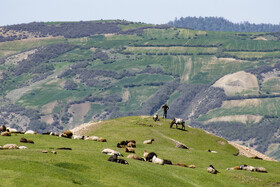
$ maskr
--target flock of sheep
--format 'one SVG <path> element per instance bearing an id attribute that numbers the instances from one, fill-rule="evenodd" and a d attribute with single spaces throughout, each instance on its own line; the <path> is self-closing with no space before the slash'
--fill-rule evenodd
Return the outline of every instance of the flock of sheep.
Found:
<path id="1" fill-rule="evenodd" d="M 125 140 L 118 143 L 116 147 L 124 149 L 124 152 L 130 153 L 127 158 L 141 161 L 150 162 L 157 164 L 162 165 L 166 164 L 171 165 L 181 166 L 190 168 L 194 168 L 197 166 L 193 165 L 187 165 L 184 163 L 173 163 L 169 160 L 159 158 L 155 152 L 148 152 L 144 149 L 143 158 L 135 154 L 136 142 L 135 140 Z M 61 132 L 61 134 L 50 132 L 42 134 L 46 135 L 50 135 L 62 137 L 66 138 L 86 140 L 96 141 L 103 142 L 107 142 L 106 138 L 94 136 L 85 136 L 75 135 L 69 130 Z M 108 159 L 108 161 L 123 164 L 129 164 L 126 160 L 119 158 L 124 156 L 119 152 L 109 148 L 105 148 L 101 153 L 111 155 Z M 7 128 L 4 124 L 0 128 L 1 136 L 11 136 L 11 133 L 24 134 L 37 134 L 35 131 L 29 130 L 25 132 L 21 132 L 16 130 L 17 129 Z M 256 167 L 245 165 L 239 165 L 241 166 L 236 166 L 232 168 L 227 168 L 227 170 L 241 170 L 267 173 L 267 170 L 263 167 Z M 7 144 L 0 148 L 1 149 L 27 149 L 27 146 L 18 146 L 15 144 Z M 208 173 L 215 174 L 220 173 L 211 164 L 207 169 Z M 22 137 L 20 140 L 21 143 L 29 143 L 34 144 L 33 141 Z M 178 148 L 189 149 L 184 144 L 180 143 L 176 143 L 176 147 Z M 155 139 L 144 140 L 143 144 L 152 144 Z M 63 148 L 65 147 L 57 149 L 71 150 L 71 148 Z M 42 153 L 48 153 L 48 150 L 43 150 Z M 207 152 L 216 153 L 218 152 L 209 150 Z M 54 154 L 56 154 L 56 151 L 50 151 Z"/>

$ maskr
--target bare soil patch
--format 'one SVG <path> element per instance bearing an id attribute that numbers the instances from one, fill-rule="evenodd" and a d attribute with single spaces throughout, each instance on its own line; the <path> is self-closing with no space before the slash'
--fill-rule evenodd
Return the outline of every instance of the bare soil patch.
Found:
<path id="1" fill-rule="evenodd" d="M 42 121 L 48 124 L 52 124 L 54 121 L 52 117 L 52 115 L 47 115 L 45 116 L 41 116 L 41 121 Z"/>
<path id="2" fill-rule="evenodd" d="M 253 149 L 251 149 L 247 147 L 240 145 L 232 141 L 227 142 L 239 150 L 239 155 L 245 156 L 250 158 L 253 157 L 257 156 L 258 157 L 264 159 L 262 160 L 272 161 L 276 161 L 276 160 L 261 153 Z"/>
<path id="3" fill-rule="evenodd" d="M 41 112 L 45 114 L 48 114 L 52 113 L 52 112 L 54 108 L 54 107 L 58 105 L 58 103 L 59 102 L 55 101 L 53 102 L 52 102 L 42 106 Z"/>
<path id="4" fill-rule="evenodd" d="M 240 107 L 251 106 L 252 106 L 256 107 L 260 105 L 261 101 L 260 99 L 245 99 L 243 100 L 239 100 L 223 101 L 223 102 L 221 107 L 224 108 Z"/>
<path id="5" fill-rule="evenodd" d="M 90 122 L 86 123 L 85 123 L 79 126 L 72 129 L 71 131 L 72 131 L 74 135 L 87 135 L 87 133 L 92 131 L 98 127 L 99 126 L 103 124 L 101 123 L 102 121 L 97 122 L 93 121 Z"/>
<path id="6" fill-rule="evenodd" d="M 216 84 L 212 85 L 215 87 L 219 87 L 224 89 L 227 95 L 235 95 L 242 92 L 247 93 L 245 92 L 253 93 L 257 92 L 259 88 L 257 79 L 255 75 L 249 73 L 243 72 L 245 71 L 241 71 L 235 73 L 226 75 L 214 83 Z"/>
<path id="7" fill-rule="evenodd" d="M 209 120 L 208 119 L 205 123 L 215 122 L 220 121 L 236 121 L 244 123 L 258 123 L 263 117 L 264 116 L 248 115 L 234 115 L 230 116 L 225 116 L 213 118 Z"/>

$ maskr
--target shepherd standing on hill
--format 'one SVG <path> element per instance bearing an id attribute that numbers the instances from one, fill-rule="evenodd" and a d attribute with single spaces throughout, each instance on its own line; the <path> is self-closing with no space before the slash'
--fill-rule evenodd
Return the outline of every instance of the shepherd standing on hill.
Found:
<path id="1" fill-rule="evenodd" d="M 163 118 L 166 118 L 167 116 L 167 112 L 169 108 L 166 103 L 161 107 L 164 111 Z"/>

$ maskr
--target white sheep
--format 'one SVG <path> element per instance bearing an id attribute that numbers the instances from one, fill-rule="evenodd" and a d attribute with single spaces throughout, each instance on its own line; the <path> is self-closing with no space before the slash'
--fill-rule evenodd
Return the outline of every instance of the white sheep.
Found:
<path id="1" fill-rule="evenodd" d="M 152 161 L 153 163 L 161 165 L 164 165 L 164 160 L 156 157 L 157 156 L 153 156 Z"/>
<path id="2" fill-rule="evenodd" d="M 32 130 L 29 130 L 24 133 L 26 134 L 36 134 L 38 133 Z"/>
<path id="3" fill-rule="evenodd" d="M 106 148 L 104 149 L 103 150 L 101 153 L 109 155 L 112 155 L 123 156 L 123 155 L 116 151 L 112 149 Z"/>
<path id="4" fill-rule="evenodd" d="M 19 146 L 19 149 L 27 149 L 27 147 L 25 146 Z"/>
<path id="5" fill-rule="evenodd" d="M 3 146 L 3 149 L 19 149 L 19 147 L 15 144 L 7 144 Z"/>
<path id="6" fill-rule="evenodd" d="M 240 167 L 242 167 L 242 170 L 250 171 L 254 171 L 255 169 L 255 167 L 246 165 Z"/>
<path id="7" fill-rule="evenodd" d="M 87 136 L 83 138 L 86 140 L 98 141 L 99 139 L 99 137 L 95 136 Z"/>
<path id="8" fill-rule="evenodd" d="M 19 130 L 13 128 L 7 127 L 7 130 L 11 133 L 19 133 L 21 131 L 17 131 Z"/>
<path id="9" fill-rule="evenodd" d="M 78 135 L 74 135 L 73 134 L 72 139 L 78 139 L 83 140 L 84 138 L 84 136 Z"/>
<path id="10" fill-rule="evenodd" d="M 149 139 L 151 140 L 146 140 L 142 143 L 145 144 L 153 144 L 151 143 L 155 140 L 153 139 Z"/>

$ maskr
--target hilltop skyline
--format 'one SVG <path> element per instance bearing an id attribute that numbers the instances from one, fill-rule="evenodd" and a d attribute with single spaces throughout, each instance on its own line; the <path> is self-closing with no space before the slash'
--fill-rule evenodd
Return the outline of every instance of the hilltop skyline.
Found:
<path id="1" fill-rule="evenodd" d="M 280 14 L 278 14 L 278 7 L 280 7 L 280 1 L 275 0 L 259 1 L 250 0 L 242 1 L 241 0 L 229 1 L 215 0 L 210 2 L 206 0 L 189 1 L 175 0 L 171 2 L 166 0 L 161 1 L 155 0 L 151 2 L 147 0 L 139 1 L 135 1 L 121 0 L 116 2 L 111 0 L 97 1 L 84 0 L 80 1 L 74 0 L 62 0 L 58 1 L 52 0 L 41 2 L 34 0 L 10 0 L 1 3 L 2 10 L 0 12 L 0 26 L 43 21 L 82 21 L 106 19 L 122 19 L 130 21 L 157 24 L 163 24 L 173 20 L 177 17 L 177 18 L 189 16 L 204 17 L 210 16 L 219 17 L 223 17 L 235 23 L 245 22 L 246 21 L 257 24 L 264 23 L 279 24 L 280 20 Z"/>

